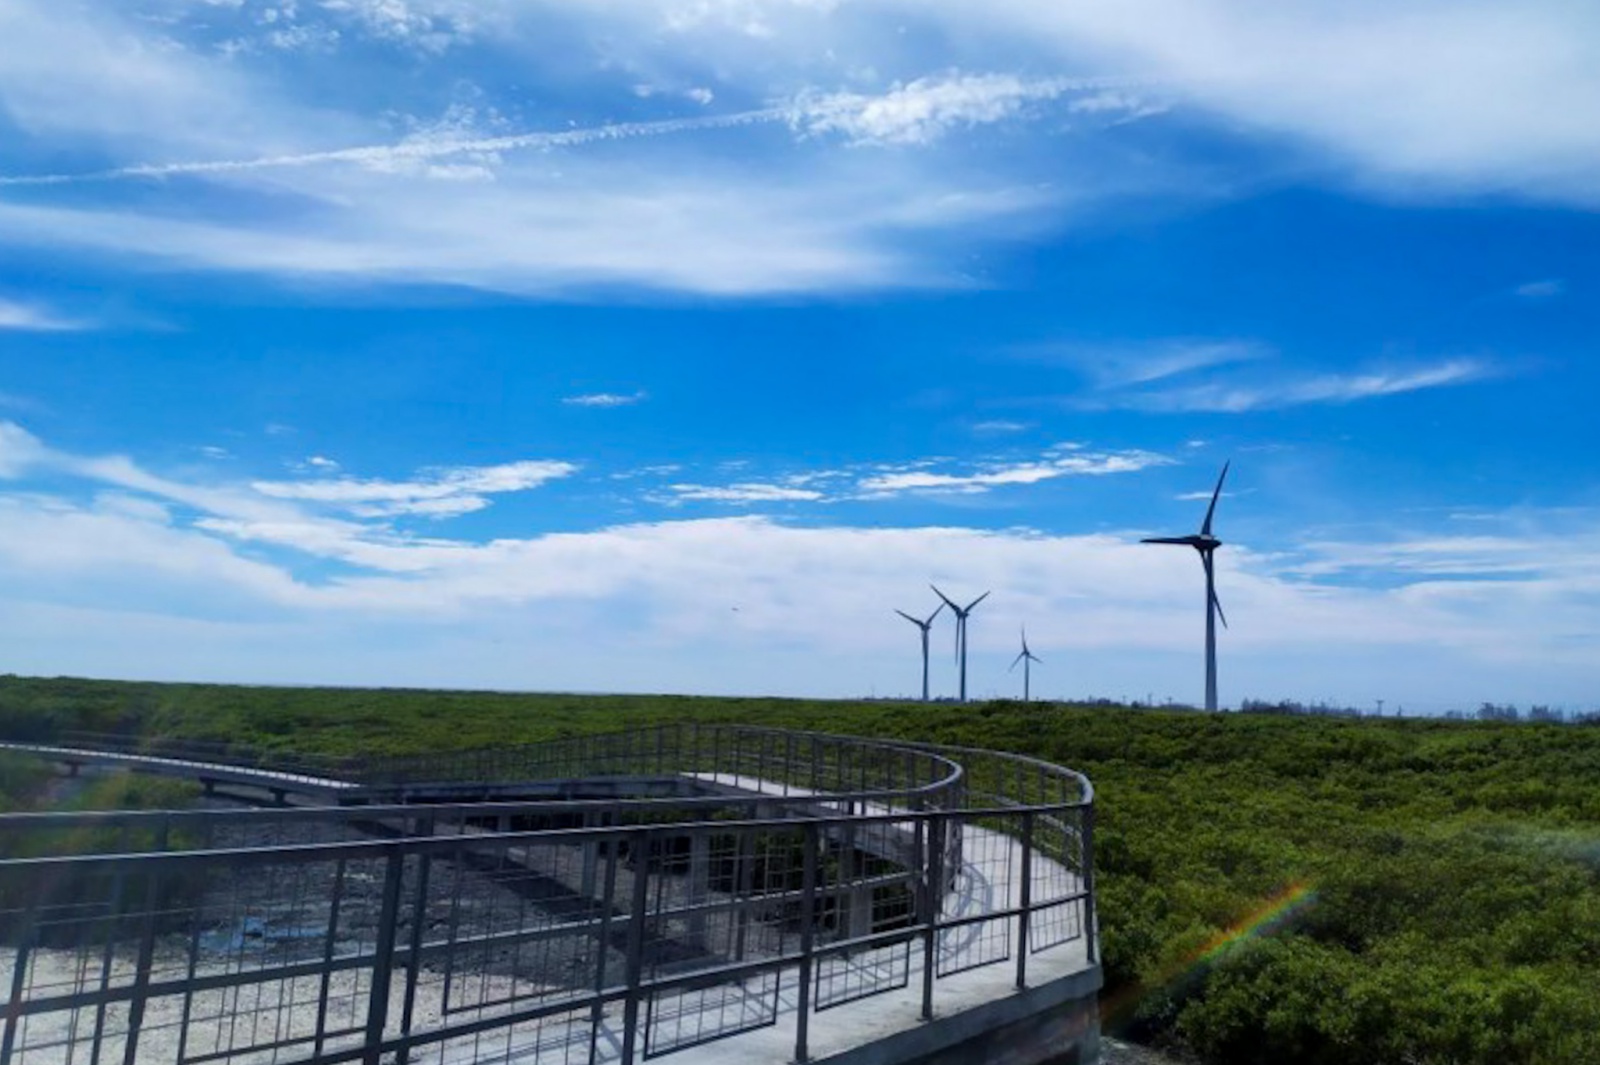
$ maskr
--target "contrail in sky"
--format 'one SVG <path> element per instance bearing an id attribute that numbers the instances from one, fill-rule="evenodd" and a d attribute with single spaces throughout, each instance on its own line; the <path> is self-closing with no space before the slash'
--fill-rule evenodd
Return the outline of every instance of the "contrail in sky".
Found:
<path id="1" fill-rule="evenodd" d="M 221 174 L 337 163 L 374 165 L 445 158 L 458 155 L 579 146 L 594 143 L 782 122 L 811 133 L 841 132 L 866 142 L 887 128 L 886 140 L 894 140 L 894 132 L 926 126 L 936 129 L 962 122 L 973 125 L 996 121 L 1022 102 L 1055 98 L 1068 93 L 1131 87 L 1141 82 L 1128 78 L 1048 79 L 1026 82 L 1010 77 L 982 76 L 916 81 L 880 96 L 839 93 L 802 98 L 786 104 L 719 115 L 608 124 L 560 131 L 538 131 L 490 137 L 427 136 L 391 143 L 242 159 L 136 164 L 97 171 L 35 175 L 0 175 L 0 187 L 43 186 L 189 175 Z"/>
<path id="2" fill-rule="evenodd" d="M 790 120 L 798 114 L 793 107 L 774 107 L 714 116 L 612 124 L 554 132 L 531 132 L 494 137 L 461 139 L 438 138 L 237 160 L 219 160 L 136 165 L 71 174 L 0 176 L 0 186 L 40 186 L 133 178 L 228 173 L 342 162 L 362 164 L 382 163 L 399 160 L 428 160 L 463 154 L 576 146 L 600 141 L 628 139 Z"/>

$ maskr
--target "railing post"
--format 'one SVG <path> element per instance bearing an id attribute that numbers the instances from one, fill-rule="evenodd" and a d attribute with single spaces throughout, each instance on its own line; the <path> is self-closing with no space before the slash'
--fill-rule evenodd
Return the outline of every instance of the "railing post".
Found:
<path id="1" fill-rule="evenodd" d="M 404 851 L 397 845 L 390 845 L 387 859 L 382 906 L 376 937 L 372 981 L 369 997 L 363 1060 L 364 1065 L 380 1065 L 382 1058 L 380 1047 L 386 1027 L 400 899 L 404 868 Z"/>
<path id="2" fill-rule="evenodd" d="M 1021 990 L 1026 988 L 1026 966 L 1029 946 L 1028 941 L 1032 901 L 1032 872 L 1034 825 L 1034 812 L 1029 810 L 1022 813 L 1022 846 L 1020 882 L 1018 948 L 1016 975 L 1016 989 Z"/>
<path id="3" fill-rule="evenodd" d="M 156 920 L 155 915 L 160 887 L 158 869 L 147 872 L 144 907 L 140 920 L 140 939 L 132 997 L 129 1003 L 128 1028 L 123 1061 L 125 1065 L 135 1065 L 138 1044 L 146 1010 L 148 989 L 153 958 Z"/>
<path id="4" fill-rule="evenodd" d="M 36 899 L 27 913 L 23 930 L 13 960 L 13 972 L 8 1002 L 14 1007 L 20 1004 L 27 985 L 26 977 L 35 940 L 38 921 L 37 907 L 42 904 Z M 11 1062 L 20 1010 L 13 1008 L 5 1011 L 3 1035 L 0 1035 L 0 1062 Z"/>
<path id="5" fill-rule="evenodd" d="M 1098 954 L 1096 904 L 1094 882 L 1093 844 L 1095 811 L 1091 803 L 1083 808 L 1081 843 L 1083 868 L 1084 912 L 1087 954 L 1087 960 L 1092 964 L 1099 964 Z"/>
<path id="6" fill-rule="evenodd" d="M 640 1001 L 640 988 L 643 977 L 644 928 L 647 908 L 649 867 L 654 838 L 643 830 L 630 835 L 630 852 L 636 860 L 626 951 L 626 996 L 624 1002 L 624 1027 L 621 1065 L 633 1065 L 636 1059 Z"/>
<path id="7" fill-rule="evenodd" d="M 118 925 L 125 911 L 125 875 L 122 864 L 118 863 L 114 867 L 111 902 L 108 908 L 109 917 L 106 923 L 106 937 L 101 959 L 101 974 L 99 984 L 99 990 L 103 996 L 110 988 Z M 91 1046 L 90 1065 L 98 1065 L 104 1032 L 107 1007 L 107 1001 L 103 999 L 96 1005 L 93 1039 Z M 129 828 L 125 825 L 120 833 L 120 848 L 125 854 L 129 849 Z"/>
<path id="8" fill-rule="evenodd" d="M 937 964 L 937 926 L 942 907 L 943 892 L 941 862 L 944 827 L 940 819 L 930 813 L 924 813 L 925 822 L 919 822 L 919 850 L 923 852 L 925 877 L 924 956 L 921 1016 L 924 1021 L 933 1020 L 933 1002 L 934 982 Z"/>
<path id="9" fill-rule="evenodd" d="M 418 856 L 418 875 L 409 941 L 409 955 L 402 1012 L 401 1036 L 409 1036 L 413 1020 L 416 989 L 420 974 L 423 936 L 428 923 L 426 914 L 428 901 L 431 854 L 426 848 Z M 434 820 L 432 816 L 424 816 L 416 827 L 416 835 L 427 838 L 434 837 Z M 396 1058 L 397 1065 L 407 1065 L 410 1054 L 410 1047 L 402 1047 Z"/>
<path id="10" fill-rule="evenodd" d="M 603 897 L 601 902 L 599 939 L 597 948 L 596 975 L 594 991 L 598 994 L 605 990 L 607 977 L 606 968 L 611 938 L 611 926 L 614 910 L 619 853 L 617 838 L 610 838 L 607 850 L 609 855 L 604 880 Z M 592 1007 L 590 1018 L 591 1027 L 589 1051 L 589 1065 L 594 1065 L 598 1056 L 600 1030 L 604 1016 L 604 1004 L 597 1000 Z M 586 848 L 598 849 L 603 840 L 591 840 L 585 844 Z"/>
<path id="11" fill-rule="evenodd" d="M 795 737 L 793 732 L 786 730 L 785 735 L 786 744 L 784 764 L 783 783 L 783 794 L 786 798 L 790 794 L 791 782 L 795 767 Z"/>
<path id="12" fill-rule="evenodd" d="M 808 1061 L 808 1033 L 814 969 L 815 925 L 817 918 L 817 864 L 819 841 L 818 827 L 816 820 L 807 820 L 802 828 L 803 838 L 801 951 L 798 991 L 795 1061 L 802 1062 Z"/>
<path id="13" fill-rule="evenodd" d="M 323 967 L 320 977 L 313 1057 L 321 1057 L 326 1039 L 328 1005 L 332 975 L 332 963 L 336 953 L 337 935 L 347 864 L 342 856 L 336 863 L 322 960 Z M 190 959 L 189 980 L 193 981 L 198 951 L 199 924 L 197 919 Z M 186 994 L 183 1036 L 187 1036 L 188 1004 L 189 998 Z M 179 1062 L 186 1059 L 180 1042 Z"/>

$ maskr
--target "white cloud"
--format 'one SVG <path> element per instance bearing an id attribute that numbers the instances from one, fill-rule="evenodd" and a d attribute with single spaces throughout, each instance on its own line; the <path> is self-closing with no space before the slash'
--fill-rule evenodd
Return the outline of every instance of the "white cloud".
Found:
<path id="1" fill-rule="evenodd" d="M 437 190 L 431 180 L 360 172 L 327 172 L 308 177 L 303 200 L 280 188 L 282 214 L 276 218 L 180 218 L 113 209 L 46 207 L 0 202 L 0 231 L 13 243 L 149 258 L 168 268 L 244 271 L 361 285 L 431 281 L 519 293 L 551 295 L 598 286 L 623 284 L 727 295 L 956 283 L 954 277 L 932 269 L 904 247 L 907 237 L 956 229 L 981 221 L 1025 217 L 1040 206 L 1040 195 L 932 196 L 921 182 L 883 171 L 866 177 L 807 173 L 803 166 L 782 177 L 762 174 L 695 172 L 573 160 L 556 173 L 541 167 L 502 176 L 466 197 Z"/>
<path id="2" fill-rule="evenodd" d="M 955 72 L 896 85 L 880 96 L 855 93 L 812 94 L 796 100 L 792 122 L 798 129 L 814 134 L 839 133 L 855 144 L 920 145 L 931 143 L 952 129 L 990 124 L 1017 116 L 1028 103 L 1053 99 L 1072 92 L 1094 91 L 1096 95 L 1085 99 L 1108 100 L 1102 91 L 1109 82 L 1074 79 L 1026 79 L 1010 74 L 966 74 Z"/>
<path id="3" fill-rule="evenodd" d="M 1041 460 L 1004 465 L 991 465 L 973 472 L 960 474 L 942 473 L 923 468 L 884 473 L 862 479 L 857 486 L 860 492 L 870 497 L 881 497 L 907 492 L 939 492 L 963 494 L 975 494 L 1006 486 L 1029 485 L 1068 476 L 1093 476 L 1131 472 L 1171 462 L 1164 457 L 1150 452 L 1136 451 L 1102 454 L 1082 453 L 1074 447 Z"/>
<path id="4" fill-rule="evenodd" d="M 1258 341 L 1235 338 L 1174 338 L 1135 343 L 1090 345 L 1071 343 L 1035 345 L 1018 350 L 1023 357 L 1062 362 L 1080 369 L 1099 389 L 1117 389 L 1148 384 L 1214 367 L 1271 359 L 1275 353 L 1271 347 Z"/>
<path id="5" fill-rule="evenodd" d="M 35 305 L 0 298 L 0 330 L 38 331 L 43 332 L 73 331 L 87 328 L 85 323 L 64 318 Z"/>
<path id="6" fill-rule="evenodd" d="M 1304 546 L 1309 559 L 1290 568 L 1295 574 L 1318 576 L 1363 572 L 1369 573 L 1491 577 L 1510 575 L 1552 576 L 1586 558 L 1600 565 L 1600 544 L 1585 536 L 1539 537 L 1504 534 L 1498 535 L 1408 537 L 1386 542 L 1358 543 L 1335 541 L 1312 541 Z"/>
<path id="7" fill-rule="evenodd" d="M 50 453 L 38 438 L 21 427 L 8 421 L 0 421 L 0 477 L 15 479 L 47 460 Z"/>
<path id="8" fill-rule="evenodd" d="M 638 404 L 647 398 L 647 394 L 641 390 L 630 393 L 596 393 L 575 395 L 562 398 L 561 402 L 566 405 L 599 408 L 611 408 Z"/>
<path id="9" fill-rule="evenodd" d="M 1032 423 L 1023 422 L 1007 419 L 991 419 L 974 423 L 969 427 L 973 433 L 981 435 L 998 435 L 1024 432 L 1033 427 Z"/>
<path id="10" fill-rule="evenodd" d="M 1291 376 L 1257 383 L 1219 381 L 1147 391 L 1128 391 L 1090 400 L 1088 404 L 1163 412 L 1239 413 L 1312 404 L 1338 404 L 1441 387 L 1455 386 L 1485 380 L 1500 371 L 1486 359 L 1456 358 L 1429 365 L 1345 374 L 1326 373 L 1307 376 Z"/>
<path id="11" fill-rule="evenodd" d="M 320 7 L 324 10 L 346 16 L 375 36 L 430 52 L 436 53 L 469 39 L 474 28 L 467 5 L 455 4 L 445 5 L 416 3 L 409 0 L 321 0 Z"/>
<path id="12" fill-rule="evenodd" d="M 255 481 L 250 487 L 264 496 L 332 505 L 362 517 L 402 515 L 449 517 L 481 509 L 489 504 L 486 495 L 524 491 L 576 473 L 578 467 L 568 462 L 548 460 L 528 460 L 493 466 L 444 468 L 427 472 L 425 479 L 409 481 L 361 480 L 351 478 L 295 481 Z"/>
<path id="13" fill-rule="evenodd" d="M 0 427 L 0 461 L 84 481 L 98 489 L 90 504 L 52 495 L 9 493 L 0 499 L 1 637 L 52 671 L 195 677 L 194 647 L 216 647 L 206 661 L 214 679 L 391 683 L 859 694 L 871 683 L 910 684 L 911 651 L 887 611 L 935 581 L 960 594 L 994 588 L 972 632 L 978 692 L 1004 674 L 1018 623 L 1026 621 L 1034 650 L 1069 667 L 1064 692 L 1198 695 L 1198 568 L 1189 555 L 1134 544 L 1136 534 L 1048 535 L 1026 529 L 797 527 L 759 518 L 656 522 L 481 542 L 396 535 L 382 523 L 322 519 L 304 501 L 265 499 L 243 486 L 189 484 L 151 474 L 125 458 L 85 458 L 54 451 L 16 426 Z M 1354 702 L 1380 694 L 1416 706 L 1487 699 L 1590 699 L 1596 675 L 1590 635 L 1600 629 L 1600 548 L 1593 514 L 1566 515 L 1558 525 L 1536 516 L 1480 536 L 1324 541 L 1289 559 L 1231 545 L 1218 557 L 1219 583 L 1233 627 L 1224 637 L 1225 700 L 1245 694 L 1336 695 Z M 497 466 L 471 474 L 487 486 L 526 482 L 529 477 Z M 283 546 L 322 562 L 302 579 L 299 560 L 261 552 Z M 140 633 L 189 631 L 196 638 L 163 648 Z M 1358 579 L 1368 570 L 1385 574 L 1389 587 L 1368 587 Z M 509 656 L 497 641 L 526 640 Z"/>
<path id="14" fill-rule="evenodd" d="M 1599 31 L 1571 4 L 1531 0 L 1512 13 L 1485 0 L 1450 5 L 1413 0 L 1352 20 L 1321 1 L 1261 13 L 1219 0 L 1138 0 L 1047 5 L 1031 0 L 824 3 L 688 0 L 661 5 L 598 0 L 341 0 L 283 5 L 265 34 L 330 29 L 349 39 L 405 46 L 280 57 L 218 53 L 213 21 L 252 22 L 266 7 L 201 7 L 178 0 L 84 0 L 67 16 L 45 0 L 9 0 L 0 11 L 0 96 L 21 137 L 7 145 L 8 179 L 46 182 L 118 177 L 140 183 L 140 196 L 76 198 L 45 188 L 0 205 L 0 233 L 7 244 L 111 257 L 169 269 L 242 271 L 351 285 L 441 283 L 547 296 L 618 284 L 728 296 L 966 283 L 944 237 L 1010 239 L 1068 223 L 1121 197 L 1152 195 L 1181 201 L 1228 195 L 1320 159 L 1322 175 L 1408 195 L 1485 191 L 1594 204 L 1600 132 L 1586 117 L 1600 101 Z M 1171 103 L 1181 106 L 1199 144 L 1208 130 L 1280 147 L 1218 175 L 1213 152 L 1147 145 L 1134 152 L 1103 128 Z M 529 99 L 601 99 L 612 88 L 634 108 L 610 122 L 550 109 L 516 133 L 498 115 L 529 115 Z M 1015 123 L 1017 151 L 979 153 L 951 143 L 963 130 Z M 101 174 L 38 172 L 58 158 L 104 160 Z M 463 121 L 420 122 L 406 116 L 431 107 Z M 902 152 L 843 151 L 850 143 L 900 145 Z M 668 87 L 638 101 L 627 90 L 637 84 Z M 420 87 L 373 98 L 371 85 Z"/>
<path id="15" fill-rule="evenodd" d="M 1025 486 L 1069 476 L 1092 476 L 1132 472 L 1170 462 L 1163 456 L 1139 450 L 1100 453 L 1085 450 L 1082 445 L 1067 443 L 1046 449 L 1040 457 L 1023 461 L 990 460 L 964 463 L 962 472 L 943 472 L 937 468 L 955 464 L 948 458 L 930 458 L 891 464 L 868 464 L 842 469 L 824 469 L 792 473 L 764 482 L 745 480 L 724 485 L 679 482 L 644 494 L 649 501 L 673 505 L 687 500 L 747 504 L 770 502 L 835 502 L 851 500 L 882 500 L 906 493 L 969 495 L 1009 486 Z M 723 471 L 748 476 L 749 460 L 735 460 L 719 464 Z"/>
<path id="16" fill-rule="evenodd" d="M 1549 299 L 1563 295 L 1566 290 L 1565 282 L 1561 279 L 1545 279 L 1525 283 L 1518 286 L 1513 290 L 1516 295 L 1525 299 L 1538 300 Z"/>
<path id="17" fill-rule="evenodd" d="M 821 500 L 824 496 L 820 491 L 788 485 L 781 485 L 747 482 L 721 486 L 710 486 L 686 483 L 672 484 L 666 487 L 674 494 L 667 501 L 702 501 L 747 504 L 773 502 L 796 502 Z"/>
<path id="18" fill-rule="evenodd" d="M 1600 104 L 1600 15 L 1560 0 L 1529 0 L 1512 8 L 1487 0 L 1446 3 L 1418 0 L 1371 8 L 1355 18 L 1342 5 L 1318 2 L 1272 7 L 1215 0 L 1094 0 L 1088 3 L 1041 4 L 1031 0 L 997 0 L 980 8 L 945 0 L 938 9 L 968 31 L 1006 39 L 1025 52 L 1137 70 L 1182 99 L 1233 124 L 1317 147 L 1374 184 L 1516 193 L 1596 204 L 1600 194 L 1591 177 L 1600 158 L 1600 127 L 1586 119 Z"/>

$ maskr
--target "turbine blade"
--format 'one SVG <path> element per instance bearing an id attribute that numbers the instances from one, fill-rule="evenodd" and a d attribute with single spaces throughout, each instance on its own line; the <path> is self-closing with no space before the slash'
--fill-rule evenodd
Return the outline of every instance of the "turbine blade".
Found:
<path id="1" fill-rule="evenodd" d="M 1188 537 L 1158 537 L 1141 539 L 1140 543 L 1155 544 L 1189 545 L 1190 541 Z"/>
<path id="2" fill-rule="evenodd" d="M 1213 516 L 1231 461 L 1225 463 L 1218 480 L 1201 529 L 1201 535 L 1209 536 L 1211 532 Z"/>
<path id="3" fill-rule="evenodd" d="M 940 613 L 944 610 L 945 604 L 941 603 L 932 614 L 929 615 L 923 627 L 930 626 Z"/>
<path id="4" fill-rule="evenodd" d="M 1019 653 L 1013 661 L 1008 669 L 1008 672 L 1014 671 L 1016 665 L 1023 661 L 1027 653 Z"/>
<path id="5" fill-rule="evenodd" d="M 1224 628 L 1228 628 L 1228 623 L 1219 599 L 1213 589 L 1212 598 L 1212 606 L 1216 609 L 1218 616 L 1222 623 Z"/>
<path id="6" fill-rule="evenodd" d="M 991 590 L 984 593 L 970 603 L 961 613 L 968 613 L 991 594 Z"/>
<path id="7" fill-rule="evenodd" d="M 893 611 L 907 620 L 919 626 L 919 627 L 923 625 L 922 621 L 898 609 Z"/>
<path id="8" fill-rule="evenodd" d="M 955 602 L 953 601 L 934 585 L 930 583 L 930 587 L 946 605 L 950 606 L 959 615 L 960 611 Z"/>

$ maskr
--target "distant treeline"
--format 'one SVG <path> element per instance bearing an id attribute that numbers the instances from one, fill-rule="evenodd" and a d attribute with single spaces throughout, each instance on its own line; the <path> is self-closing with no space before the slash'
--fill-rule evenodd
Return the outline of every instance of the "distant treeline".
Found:
<path id="1" fill-rule="evenodd" d="M 1239 710 L 1244 713 L 1316 715 L 1354 718 L 1392 716 L 1430 717 L 1441 720 L 1460 721 L 1470 720 L 1510 722 L 1600 724 L 1600 711 L 1570 711 L 1536 703 L 1523 712 L 1515 704 L 1497 704 L 1485 701 L 1474 711 L 1453 710 L 1433 715 L 1405 715 L 1403 707 L 1397 706 L 1391 714 L 1385 715 L 1382 708 L 1364 709 L 1319 702 L 1309 704 L 1291 700 L 1267 700 L 1249 698 L 1242 700 Z"/>

